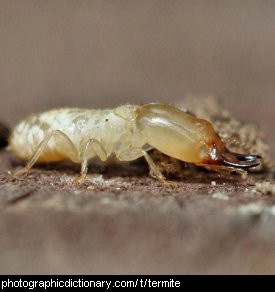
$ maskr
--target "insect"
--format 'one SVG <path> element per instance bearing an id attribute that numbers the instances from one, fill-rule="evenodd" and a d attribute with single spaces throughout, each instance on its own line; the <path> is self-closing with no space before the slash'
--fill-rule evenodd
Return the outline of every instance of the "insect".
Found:
<path id="1" fill-rule="evenodd" d="M 18 174 L 25 173 L 36 163 L 42 163 L 55 162 L 69 159 L 74 162 L 81 164 L 81 174 L 73 182 L 80 183 L 86 178 L 89 160 L 97 155 L 102 161 L 106 161 L 109 156 L 114 155 L 121 161 L 131 161 L 143 156 L 149 165 L 151 175 L 165 183 L 165 178 L 147 152 L 154 148 L 165 154 L 180 160 L 217 171 L 235 171 L 243 173 L 245 169 L 259 165 L 261 156 L 248 154 L 248 155 L 231 152 L 226 148 L 221 139 L 209 122 L 198 118 L 169 105 L 154 103 L 142 105 L 123 105 L 114 109 L 96 110 L 89 109 L 67 108 L 56 109 L 43 113 L 32 115 L 18 124 L 11 133 L 8 149 L 18 157 L 27 162 L 25 168 L 21 169 Z"/>

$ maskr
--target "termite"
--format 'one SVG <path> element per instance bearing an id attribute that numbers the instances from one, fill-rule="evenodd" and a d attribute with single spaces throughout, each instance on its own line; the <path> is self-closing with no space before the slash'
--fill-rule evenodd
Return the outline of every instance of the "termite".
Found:
<path id="1" fill-rule="evenodd" d="M 124 105 L 113 109 L 95 110 L 89 109 L 67 108 L 56 109 L 42 113 L 32 115 L 18 124 L 11 133 L 8 149 L 16 156 L 27 162 L 25 167 L 16 174 L 21 174 L 29 171 L 35 163 L 47 163 L 68 160 L 81 164 L 81 174 L 73 182 L 80 183 L 86 178 L 89 160 L 97 156 L 104 162 L 112 155 L 115 155 L 119 161 L 131 161 L 143 156 L 149 165 L 151 175 L 165 183 L 165 178 L 147 152 L 154 148 L 167 155 L 185 162 L 208 168 L 217 171 L 235 171 L 243 174 L 244 169 L 254 167 L 260 164 L 260 155 L 240 154 L 232 152 L 226 147 L 210 122 L 199 118 L 166 104 L 151 103 L 143 105 Z"/>

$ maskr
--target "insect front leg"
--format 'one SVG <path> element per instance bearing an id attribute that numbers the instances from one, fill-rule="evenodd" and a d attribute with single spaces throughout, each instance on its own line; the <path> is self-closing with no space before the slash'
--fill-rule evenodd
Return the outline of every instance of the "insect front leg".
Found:
<path id="1" fill-rule="evenodd" d="M 166 183 L 166 179 L 160 171 L 155 163 L 147 152 L 143 150 L 141 150 L 142 153 L 149 166 L 150 170 L 150 175 L 155 178 L 156 178 L 163 183 Z"/>
<path id="2" fill-rule="evenodd" d="M 102 161 L 106 161 L 107 157 L 107 154 L 101 143 L 98 140 L 94 139 L 89 139 L 84 145 L 80 155 L 81 159 L 81 171 L 80 176 L 76 177 L 73 182 L 74 184 L 78 184 L 84 181 L 87 175 L 88 167 L 88 160 L 93 157 L 98 156 Z"/>
<path id="3" fill-rule="evenodd" d="M 52 138 L 59 138 L 61 139 L 60 143 L 66 143 L 70 151 L 72 160 L 76 160 L 78 156 L 78 152 L 70 138 L 63 132 L 59 130 L 54 130 L 44 137 L 44 138 L 40 143 L 30 159 L 24 168 L 14 173 L 15 176 L 24 174 L 28 172 L 33 166 L 37 161 L 39 158 L 43 153 L 43 152 L 46 148 L 49 142 Z"/>
<path id="4" fill-rule="evenodd" d="M 177 183 L 166 179 L 166 178 L 161 172 L 157 166 L 148 153 L 144 150 L 142 150 L 142 153 L 149 166 L 150 170 L 150 174 L 153 178 L 157 178 L 160 182 L 167 186 L 173 187 L 177 187 L 178 185 Z"/>
<path id="5" fill-rule="evenodd" d="M 118 157 L 119 160 L 124 161 L 130 161 L 139 157 L 143 156 L 148 164 L 149 166 L 150 171 L 150 175 L 154 178 L 158 179 L 159 181 L 165 185 L 173 186 L 177 185 L 174 182 L 168 181 L 158 168 L 157 166 L 148 153 L 144 149 L 140 148 L 131 148 L 129 150 L 119 154 Z"/>

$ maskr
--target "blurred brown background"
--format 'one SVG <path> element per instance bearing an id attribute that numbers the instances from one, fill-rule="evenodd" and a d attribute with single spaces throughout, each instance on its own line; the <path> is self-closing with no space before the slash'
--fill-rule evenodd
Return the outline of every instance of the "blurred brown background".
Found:
<path id="1" fill-rule="evenodd" d="M 275 138 L 272 126 L 274 118 L 275 84 L 275 1 L 142 1 L 116 1 L 54 0 L 50 1 L 26 0 L 0 0 L 0 117 L 12 125 L 28 113 L 59 106 L 84 106 L 91 107 L 112 106 L 120 103 L 157 101 L 172 102 L 182 99 L 189 93 L 200 96 L 213 95 L 223 99 L 226 106 L 236 117 L 259 123 L 267 133 L 269 141 L 274 148 Z"/>

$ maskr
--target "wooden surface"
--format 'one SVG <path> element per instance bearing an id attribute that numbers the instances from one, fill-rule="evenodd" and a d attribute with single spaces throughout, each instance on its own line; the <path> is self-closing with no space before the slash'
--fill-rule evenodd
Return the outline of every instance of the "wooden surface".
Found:
<path id="1" fill-rule="evenodd" d="M 16 179 L 7 173 L 7 169 L 13 169 L 11 156 L 5 151 L 1 156 L 0 195 L 0 264 L 0 273 L 105 273 L 131 273 L 135 274 L 178 273 L 275 273 L 275 222 L 274 193 L 262 193 L 261 187 L 255 188 L 256 182 L 264 181 L 263 175 L 251 175 L 245 180 L 235 175 L 226 178 L 216 174 L 200 171 L 195 174 L 187 172 L 185 178 L 178 181 L 178 188 L 168 188 L 148 177 L 146 165 L 141 161 L 132 165 L 110 165 L 104 168 L 93 168 L 94 173 L 89 173 L 87 182 L 79 187 L 72 186 L 71 182 L 78 168 L 73 165 L 52 166 L 35 168 L 25 177 Z"/>

